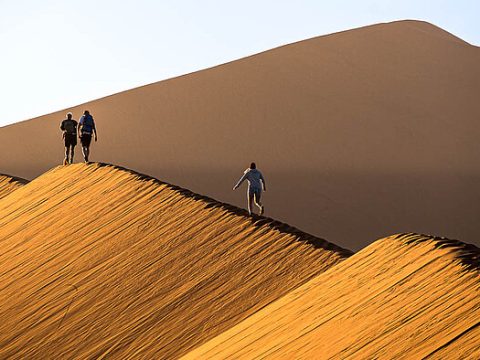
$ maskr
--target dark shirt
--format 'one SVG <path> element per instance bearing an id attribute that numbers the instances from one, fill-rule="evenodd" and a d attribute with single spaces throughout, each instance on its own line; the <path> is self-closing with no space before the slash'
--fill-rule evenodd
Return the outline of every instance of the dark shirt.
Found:
<path id="1" fill-rule="evenodd" d="M 75 135 L 77 134 L 77 121 L 76 121 L 72 119 L 66 119 L 62 121 L 60 128 L 68 134 Z"/>

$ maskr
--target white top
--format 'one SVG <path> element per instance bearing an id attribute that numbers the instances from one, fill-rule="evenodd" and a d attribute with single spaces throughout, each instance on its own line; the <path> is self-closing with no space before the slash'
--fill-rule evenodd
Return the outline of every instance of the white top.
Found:
<path id="1" fill-rule="evenodd" d="M 265 182 L 264 178 L 262 174 L 259 170 L 255 169 L 251 169 L 250 168 L 246 169 L 243 176 L 242 176 L 234 187 L 234 189 L 238 188 L 242 183 L 243 181 L 247 180 L 249 189 L 251 188 L 255 189 L 262 190 L 262 188 L 265 188 Z"/>

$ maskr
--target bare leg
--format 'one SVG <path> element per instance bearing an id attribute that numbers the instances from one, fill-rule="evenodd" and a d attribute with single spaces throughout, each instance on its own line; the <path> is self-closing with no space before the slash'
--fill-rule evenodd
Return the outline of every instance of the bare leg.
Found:
<path id="1" fill-rule="evenodd" d="M 259 214 L 263 216 L 264 208 L 261 202 L 261 192 L 255 192 L 254 197 L 255 204 L 260 210 Z"/>
<path id="2" fill-rule="evenodd" d="M 253 197 L 253 194 L 251 194 L 248 192 L 247 191 L 248 205 L 248 211 L 250 216 L 252 213 L 253 199 L 254 201 Z"/>
<path id="3" fill-rule="evenodd" d="M 67 165 L 68 163 L 69 147 L 66 146 L 65 149 L 65 158 L 63 162 L 64 165 Z"/>
<path id="4" fill-rule="evenodd" d="M 86 162 L 88 162 L 89 156 L 89 148 L 84 146 L 82 146 L 82 151 L 85 163 Z"/>
<path id="5" fill-rule="evenodd" d="M 74 148 L 76 148 L 72 145 L 71 147 L 70 164 L 72 164 L 74 159 Z"/>

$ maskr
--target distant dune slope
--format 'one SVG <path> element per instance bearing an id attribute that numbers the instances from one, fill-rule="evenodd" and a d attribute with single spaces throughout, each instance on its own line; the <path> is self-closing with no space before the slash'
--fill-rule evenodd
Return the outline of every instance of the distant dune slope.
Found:
<path id="1" fill-rule="evenodd" d="M 14 191 L 29 182 L 27 180 L 2 174 L 0 174 L 0 199 Z"/>
<path id="2" fill-rule="evenodd" d="M 0 201 L 0 263 L 0 356 L 25 359 L 96 358 L 171 358 L 182 354 L 237 323 L 340 261 L 351 252 L 270 219 L 248 217 L 238 209 L 127 170 L 107 165 L 92 164 L 88 165 L 79 164 L 53 169 Z"/>
<path id="3" fill-rule="evenodd" d="M 190 353 L 184 359 L 331 359 L 480 359 L 480 249 L 460 242 L 411 234 L 390 237 L 380 240 L 262 310 L 238 325 Z"/>
<path id="4" fill-rule="evenodd" d="M 126 166 L 237 206 L 245 206 L 244 191 L 231 192 L 232 186 L 251 161 L 256 161 L 268 181 L 268 191 L 264 196 L 268 216 L 294 225 L 310 233 L 327 238 L 337 244 L 355 250 L 362 248 L 374 239 L 401 232 L 433 233 L 478 244 L 480 201 L 479 183 L 480 93 L 480 50 L 435 26 L 420 21 L 403 21 L 376 25 L 315 38 L 284 46 L 209 69 L 131 90 L 0 129 L 0 153 L 13 155 L 0 157 L 0 171 L 15 174 L 31 179 L 62 162 L 64 152 L 59 126 L 68 109 L 78 120 L 84 109 L 89 109 L 98 121 L 99 141 L 93 144 L 91 159 Z M 82 156 L 77 149 L 77 162 Z"/>

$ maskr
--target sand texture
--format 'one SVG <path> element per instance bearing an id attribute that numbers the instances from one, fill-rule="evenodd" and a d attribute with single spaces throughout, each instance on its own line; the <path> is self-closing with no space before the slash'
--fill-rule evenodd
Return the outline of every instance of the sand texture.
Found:
<path id="1" fill-rule="evenodd" d="M 32 359 L 91 358 L 175 358 L 212 338 L 341 261 L 351 253 L 325 241 L 268 218 L 248 217 L 244 211 L 125 169 L 103 164 L 76 164 L 55 168 L 0 200 L 1 281 L 0 286 L 0 358 Z"/>
<path id="2" fill-rule="evenodd" d="M 28 181 L 24 179 L 19 178 L 10 176 L 8 175 L 0 174 L 0 199 L 21 187 L 27 183 L 28 183 Z"/>
<path id="3" fill-rule="evenodd" d="M 190 353 L 184 359 L 419 359 L 480 359 L 480 249 L 460 242 L 412 234 L 404 234 L 386 238 L 376 242 L 255 314 L 243 322 Z"/>
<path id="4" fill-rule="evenodd" d="M 268 216 L 290 224 L 352 250 L 363 248 L 373 240 L 396 233 L 409 232 L 436 234 L 480 245 L 478 241 L 480 204 L 479 182 L 480 132 L 480 49 L 430 24 L 416 21 L 402 21 L 361 28 L 298 42 L 216 67 L 131 90 L 0 129 L 0 153 L 16 155 L 0 157 L 0 171 L 32 179 L 62 162 L 64 155 L 59 126 L 67 111 L 72 111 L 76 120 L 86 108 L 96 117 L 100 140 L 92 145 L 91 160 L 119 164 L 237 206 L 245 207 L 244 189 L 232 193 L 231 188 L 251 161 L 256 161 L 266 178 L 269 191 L 264 196 Z M 77 146 L 76 158 L 79 162 L 82 156 Z"/>

